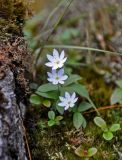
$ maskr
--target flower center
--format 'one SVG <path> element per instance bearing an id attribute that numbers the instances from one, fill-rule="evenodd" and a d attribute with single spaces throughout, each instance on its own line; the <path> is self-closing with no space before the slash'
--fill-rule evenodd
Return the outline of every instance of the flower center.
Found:
<path id="1" fill-rule="evenodd" d="M 57 61 L 54 62 L 57 64 L 61 63 L 57 60 Z"/>
<path id="2" fill-rule="evenodd" d="M 60 80 L 59 79 L 58 75 L 57 77 L 55 77 L 56 80 Z"/>
<path id="3" fill-rule="evenodd" d="M 69 100 L 68 104 L 70 105 L 71 103 Z"/>

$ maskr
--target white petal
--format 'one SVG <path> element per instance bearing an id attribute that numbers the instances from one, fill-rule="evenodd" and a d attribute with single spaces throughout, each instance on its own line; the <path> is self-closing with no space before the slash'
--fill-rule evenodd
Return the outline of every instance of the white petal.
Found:
<path id="1" fill-rule="evenodd" d="M 71 97 L 71 99 L 75 99 L 76 95 L 76 93 L 74 91 Z"/>
<path id="2" fill-rule="evenodd" d="M 47 78 L 48 81 L 51 82 L 53 81 L 52 78 Z"/>
<path id="3" fill-rule="evenodd" d="M 61 77 L 60 80 L 64 80 L 63 81 L 67 79 L 68 77 L 69 76 L 65 75 Z"/>
<path id="4" fill-rule="evenodd" d="M 64 64 L 61 62 L 58 64 L 58 68 L 62 68 Z"/>
<path id="5" fill-rule="evenodd" d="M 61 101 L 65 101 L 65 98 L 60 96 L 59 98 Z"/>
<path id="6" fill-rule="evenodd" d="M 52 68 L 53 67 L 52 69 L 55 70 L 59 68 L 58 65 L 59 64 L 53 64 Z"/>
<path id="7" fill-rule="evenodd" d="M 61 84 L 64 84 L 64 81 L 59 80 L 60 85 Z"/>
<path id="8" fill-rule="evenodd" d="M 79 98 L 75 98 L 73 101 L 74 104 L 78 99 Z"/>
<path id="9" fill-rule="evenodd" d="M 46 63 L 45 65 L 49 67 L 53 67 L 52 63 L 50 62 Z"/>
<path id="10" fill-rule="evenodd" d="M 61 61 L 64 57 L 65 55 L 64 49 L 61 53 L 60 58 Z"/>
<path id="11" fill-rule="evenodd" d="M 61 102 L 57 104 L 59 105 L 57 106 L 61 106 L 64 107 L 66 105 L 62 102 Z"/>
<path id="12" fill-rule="evenodd" d="M 54 60 L 53 56 L 47 54 L 47 59 L 52 62 L 54 61 Z"/>
<path id="13" fill-rule="evenodd" d="M 53 70 L 52 68 L 52 74 L 55 75 L 57 74 L 55 69 Z"/>
<path id="14" fill-rule="evenodd" d="M 54 49 L 53 52 L 53 56 L 55 59 L 59 59 L 59 54 L 58 50 Z"/>
<path id="15" fill-rule="evenodd" d="M 67 57 L 63 59 L 62 62 L 63 64 L 67 59 Z"/>
<path id="16" fill-rule="evenodd" d="M 52 78 L 53 75 L 49 72 L 47 72 L 48 77 L 51 78 Z"/>
<path id="17" fill-rule="evenodd" d="M 53 80 L 52 84 L 53 83 L 55 85 L 59 84 L 58 83 L 58 81 L 57 80 Z"/>
<path id="18" fill-rule="evenodd" d="M 64 73 L 64 69 L 63 68 L 58 71 L 58 75 L 59 77 L 63 75 Z"/>
<path id="19" fill-rule="evenodd" d="M 69 101 L 70 97 L 70 94 L 67 92 L 65 92 L 65 96 Z"/>
<path id="20" fill-rule="evenodd" d="M 74 107 L 75 104 L 74 103 L 70 103 L 70 106 L 71 108 Z"/>
<path id="21" fill-rule="evenodd" d="M 68 104 L 65 108 L 65 110 L 68 110 L 69 109 L 69 105 Z"/>

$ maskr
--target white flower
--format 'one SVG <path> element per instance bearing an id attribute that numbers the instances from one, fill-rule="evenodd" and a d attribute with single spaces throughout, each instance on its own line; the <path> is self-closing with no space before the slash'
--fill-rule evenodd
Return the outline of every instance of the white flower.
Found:
<path id="1" fill-rule="evenodd" d="M 57 104 L 60 105 L 58 106 L 64 107 L 65 110 L 69 109 L 71 106 L 71 108 L 74 107 L 75 104 L 78 99 L 76 96 L 76 93 L 75 92 L 72 94 L 71 95 L 67 92 L 65 92 L 65 96 L 63 97 L 59 96 L 61 97 L 59 97 L 61 102 Z"/>
<path id="2" fill-rule="evenodd" d="M 56 70 L 52 70 L 52 73 L 48 72 L 47 72 L 49 79 L 48 77 L 48 81 L 53 83 L 55 85 L 60 84 L 64 84 L 64 81 L 69 77 L 66 75 L 64 75 L 64 69 L 61 69 L 57 71 Z"/>
<path id="3" fill-rule="evenodd" d="M 53 51 L 53 56 L 49 55 L 47 55 L 47 59 L 50 61 L 45 64 L 45 65 L 49 67 L 52 67 L 53 70 L 60 68 L 62 68 L 64 64 L 64 63 L 67 59 L 67 57 L 65 57 L 65 54 L 63 50 L 59 56 L 59 52 L 55 49 Z"/>

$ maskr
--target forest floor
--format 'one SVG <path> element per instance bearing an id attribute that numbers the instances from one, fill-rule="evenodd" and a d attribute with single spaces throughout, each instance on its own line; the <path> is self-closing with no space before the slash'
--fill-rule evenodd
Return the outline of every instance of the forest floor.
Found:
<path id="1" fill-rule="evenodd" d="M 32 155 L 32 159 L 37 160 L 46 160 L 50 159 L 55 160 L 81 160 L 74 152 L 77 147 L 81 145 L 83 148 L 87 149 L 90 147 L 96 147 L 98 150 L 97 154 L 91 159 L 98 160 L 118 160 L 118 155 L 113 146 L 114 144 L 119 151 L 122 151 L 122 132 L 121 130 L 116 133 L 113 140 L 109 141 L 105 141 L 102 137 L 102 131 L 92 122 L 97 113 L 93 112 L 83 113 L 87 121 L 87 127 L 84 129 L 75 130 L 72 125 L 70 121 L 71 115 L 65 117 L 66 121 L 66 124 L 62 124 L 59 126 L 55 126 L 51 128 L 43 126 L 43 121 L 45 118 L 46 111 L 38 107 L 31 107 L 28 111 L 27 115 L 26 124 L 28 131 L 29 144 Z M 73 45 L 89 47 L 94 48 L 99 48 L 105 50 L 122 53 L 122 21 L 121 2 L 117 1 L 91 1 L 91 2 L 84 0 L 76 0 L 70 7 L 53 34 L 49 40 L 47 44 L 56 44 Z M 113 55 L 104 53 L 85 51 L 70 50 L 66 49 L 65 51 L 67 54 L 69 59 L 71 59 L 68 68 L 72 70 L 73 73 L 78 73 L 84 79 L 80 82 L 86 85 L 92 99 L 98 108 L 102 116 L 109 125 L 113 123 L 120 123 L 122 126 L 122 109 L 118 107 L 110 106 L 110 98 L 113 91 L 116 86 L 115 81 L 122 78 L 122 69 L 121 71 L 122 63 L 122 57 L 117 55 Z M 44 75 L 45 69 L 44 71 L 40 64 L 38 74 Z M 45 54 L 52 50 L 46 49 L 44 51 Z M 80 63 L 83 64 L 82 67 L 78 64 Z M 40 83 L 42 80 L 40 77 Z"/>
<path id="2" fill-rule="evenodd" d="M 82 159 L 75 154 L 75 149 L 81 145 L 84 149 L 88 149 L 90 147 L 96 147 L 98 150 L 97 154 L 91 159 L 98 160 L 118 160 L 118 154 L 113 146 L 114 144 L 119 151 L 122 151 L 122 130 L 118 131 L 114 136 L 113 140 L 109 141 L 105 141 L 102 137 L 102 132 L 92 121 L 97 114 L 92 110 L 84 113 L 84 116 L 87 121 L 87 125 L 85 129 L 76 130 L 72 125 L 71 119 L 71 115 L 65 115 L 66 122 L 58 126 L 46 127 L 43 125 L 43 121 L 47 120 L 46 110 L 40 107 L 37 107 L 29 105 L 25 121 L 25 125 L 27 130 L 27 137 L 31 154 L 32 160 L 78 160 Z M 51 36 L 47 44 L 53 44 L 74 45 L 95 48 L 99 48 L 105 50 L 122 53 L 122 7 L 121 0 L 108 1 L 110 0 L 103 1 L 95 0 L 97 1 L 80 0 L 76 0 L 69 8 L 60 23 Z M 122 108 L 111 106 L 110 101 L 111 94 L 116 86 L 115 81 L 122 78 L 122 56 L 114 55 L 104 53 L 79 50 L 65 49 L 69 59 L 71 59 L 67 68 L 72 70 L 73 73 L 78 73 L 83 78 L 81 83 L 86 85 L 91 98 L 98 108 L 99 112 L 109 125 L 113 123 L 120 123 L 122 127 Z M 25 9 L 22 3 L 16 3 L 16 5 L 12 6 L 8 2 L 8 9 L 6 13 L 2 12 L 3 14 L 0 20 L 0 38 L 5 42 L 9 41 L 14 44 L 17 37 L 22 37 L 22 25 L 25 13 Z M 39 85 L 45 81 L 44 76 L 45 74 L 42 65 L 39 65 L 35 82 Z M 45 49 L 43 53 L 47 53 L 53 50 Z M 41 22 L 43 26 L 45 19 Z M 4 7 L 1 5 L 4 11 L 6 6 Z M 16 13 L 14 18 L 12 13 Z M 26 61 L 24 57 L 21 61 Z M 30 81 L 33 83 L 32 78 Z M 58 14 L 60 15 L 60 10 Z M 28 102 L 27 96 L 26 98 Z"/>

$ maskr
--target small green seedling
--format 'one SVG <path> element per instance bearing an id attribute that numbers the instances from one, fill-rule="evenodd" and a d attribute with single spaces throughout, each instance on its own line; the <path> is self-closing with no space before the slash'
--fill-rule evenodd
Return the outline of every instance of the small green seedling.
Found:
<path id="1" fill-rule="evenodd" d="M 108 127 L 105 121 L 100 117 L 95 117 L 94 119 L 94 123 L 99 127 L 100 127 L 103 132 L 103 138 L 108 141 L 113 139 L 113 135 L 114 137 L 113 133 L 119 130 L 120 130 L 120 124 L 112 124 L 112 126 L 110 127 Z"/>
<path id="2" fill-rule="evenodd" d="M 48 126 L 50 126 L 50 127 L 55 125 L 59 125 L 61 120 L 64 118 L 61 116 L 55 116 L 55 112 L 53 111 L 49 111 L 48 114 L 49 121 L 48 122 Z"/>
<path id="3" fill-rule="evenodd" d="M 86 150 L 87 149 L 83 149 L 81 146 L 79 147 L 75 150 L 75 154 L 80 157 L 81 157 L 85 160 L 89 160 L 89 158 L 94 156 L 97 152 L 97 149 L 94 147 L 90 148 Z"/>

